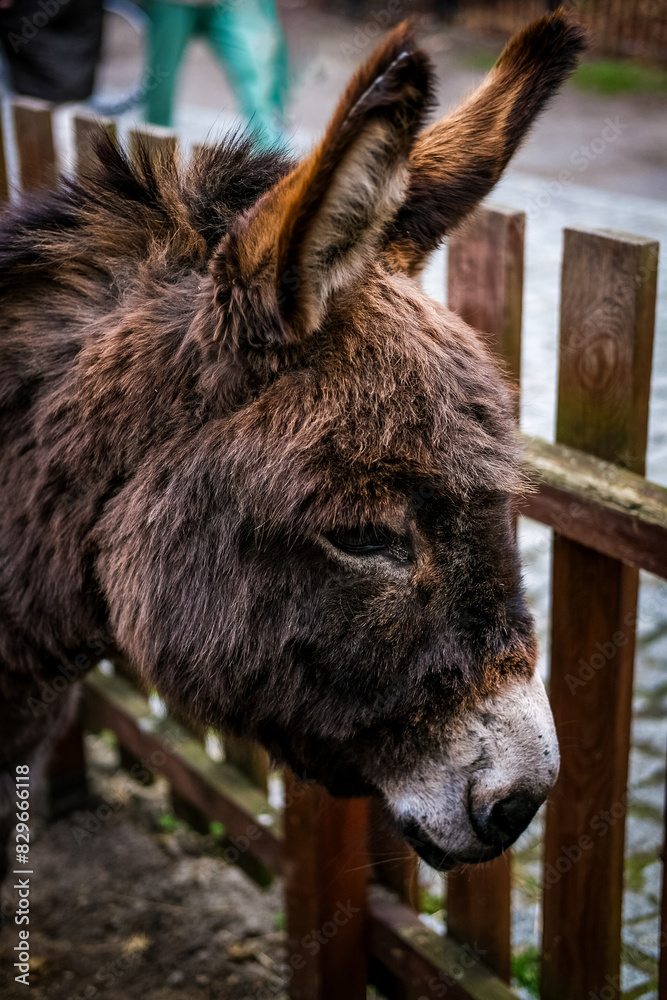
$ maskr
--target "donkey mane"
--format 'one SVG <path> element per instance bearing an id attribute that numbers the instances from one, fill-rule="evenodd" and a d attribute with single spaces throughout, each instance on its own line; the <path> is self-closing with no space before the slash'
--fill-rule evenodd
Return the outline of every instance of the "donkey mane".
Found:
<path id="1" fill-rule="evenodd" d="M 0 218 L 0 294 L 22 293 L 16 282 L 38 279 L 63 284 L 69 280 L 69 271 L 83 269 L 103 283 L 119 261 L 146 261 L 147 255 L 164 256 L 165 250 L 171 263 L 204 271 L 213 252 L 238 216 L 247 210 L 294 165 L 287 155 L 279 151 L 265 151 L 252 134 L 230 134 L 217 144 L 201 148 L 185 170 L 180 172 L 177 155 L 169 152 L 154 153 L 141 141 L 133 157 L 100 127 L 94 150 L 94 159 L 77 180 L 65 178 L 56 192 L 41 192 L 10 207 Z"/>

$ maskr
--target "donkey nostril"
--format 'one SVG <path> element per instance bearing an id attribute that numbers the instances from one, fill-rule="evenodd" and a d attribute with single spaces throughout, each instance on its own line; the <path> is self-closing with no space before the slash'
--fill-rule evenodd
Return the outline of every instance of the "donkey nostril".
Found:
<path id="1" fill-rule="evenodd" d="M 480 813 L 473 817 L 473 826 L 478 837 L 483 843 L 500 847 L 509 846 L 527 826 L 539 808 L 540 802 L 536 800 L 525 792 L 515 792 L 506 798 L 494 804 L 489 813 L 483 819 Z"/>
<path id="2" fill-rule="evenodd" d="M 534 799 L 525 793 L 517 792 L 495 804 L 491 811 L 489 820 L 492 827 L 509 840 L 514 840 L 527 826 L 537 810 L 538 806 Z"/>

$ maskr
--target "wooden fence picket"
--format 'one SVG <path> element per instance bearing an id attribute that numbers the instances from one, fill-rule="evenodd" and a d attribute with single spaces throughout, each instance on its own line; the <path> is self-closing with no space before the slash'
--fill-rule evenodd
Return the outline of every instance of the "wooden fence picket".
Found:
<path id="1" fill-rule="evenodd" d="M 542 1000 L 586 1000 L 617 981 L 620 974 L 624 842 L 638 574 L 637 570 L 558 535 L 554 540 L 552 591 L 551 700 L 561 745 L 561 771 L 547 816 L 544 886 L 544 922 L 541 990 Z M 650 239 L 567 228 L 564 240 L 557 426 L 557 440 L 644 474 L 657 270 L 657 244 Z"/>
<path id="2" fill-rule="evenodd" d="M 374 880 L 387 887 L 395 894 L 396 898 L 418 913 L 420 909 L 419 869 L 417 855 L 398 834 L 389 827 L 379 800 L 371 799 L 368 805 L 368 835 L 369 873 Z M 369 978 L 388 1000 L 418 1000 L 421 993 L 402 981 L 378 961 L 371 959 L 369 967 Z"/>
<path id="3" fill-rule="evenodd" d="M 368 976 L 366 942 L 367 920 L 367 801 L 362 799 L 334 799 L 319 785 L 304 785 L 286 770 L 284 820 L 283 869 L 285 881 L 288 938 L 289 1000 L 366 1000 Z"/>
<path id="4" fill-rule="evenodd" d="M 137 153 L 140 146 L 157 155 L 163 155 L 178 154 L 178 138 L 173 132 L 156 128 L 145 128 L 132 128 L 128 134 L 128 145 L 131 158 L 136 158 Z"/>
<path id="5" fill-rule="evenodd" d="M 518 390 L 520 382 L 521 338 L 525 219 L 524 213 L 497 207 L 480 210 L 465 231 L 450 238 L 448 261 L 448 305 L 465 320 L 485 335 L 489 346 L 500 359 Z M 511 976 L 511 862 L 509 853 L 484 866 L 466 869 L 447 878 L 447 931 L 460 941 L 484 948 L 486 963 L 508 982 Z"/>
<path id="6" fill-rule="evenodd" d="M 96 118 L 84 115 L 76 115 L 73 121 L 74 139 L 76 158 L 76 170 L 79 174 L 84 167 L 90 163 L 91 157 L 96 136 L 99 135 L 100 127 L 104 129 L 110 137 L 115 138 L 117 134 L 116 124 L 112 119 Z"/>
<path id="7" fill-rule="evenodd" d="M 516 387 L 520 386 L 522 313 L 524 268 L 525 213 L 496 205 L 479 210 L 465 228 L 453 234 L 449 241 L 448 254 L 448 305 L 468 323 L 484 335 L 487 343 L 502 362 L 504 369 Z"/>
<path id="8" fill-rule="evenodd" d="M 17 99 L 12 102 L 15 135 L 19 169 L 20 186 L 23 191 L 31 191 L 41 188 L 53 189 L 56 185 L 58 173 L 56 152 L 53 131 L 52 107 L 44 102 L 26 99 Z"/>

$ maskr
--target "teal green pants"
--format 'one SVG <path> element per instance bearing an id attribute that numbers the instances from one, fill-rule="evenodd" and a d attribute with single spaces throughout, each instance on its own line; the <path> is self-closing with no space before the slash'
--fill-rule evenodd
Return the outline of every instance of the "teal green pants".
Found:
<path id="1" fill-rule="evenodd" d="M 237 99 L 242 113 L 252 127 L 262 131 L 266 140 L 270 142 L 280 137 L 287 83 L 287 61 L 285 41 L 275 10 L 275 0 L 227 0 L 210 6 L 173 3 L 166 0 L 145 0 L 143 6 L 150 19 L 146 89 L 146 118 L 149 123 L 171 127 L 174 96 L 180 66 L 187 44 L 193 36 L 201 36 L 207 40 L 224 71 Z"/>

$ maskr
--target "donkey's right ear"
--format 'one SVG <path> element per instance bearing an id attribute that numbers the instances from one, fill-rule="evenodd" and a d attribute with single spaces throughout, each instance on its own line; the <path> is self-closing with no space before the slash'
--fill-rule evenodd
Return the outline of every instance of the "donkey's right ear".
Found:
<path id="1" fill-rule="evenodd" d="M 386 228 L 403 201 L 407 190 L 410 152 L 431 98 L 432 74 L 428 58 L 417 48 L 406 24 L 398 26 L 352 78 L 321 141 L 312 154 L 267 192 L 224 238 L 212 262 L 219 337 L 247 347 L 293 343 L 308 335 L 320 325 L 330 294 L 354 280 L 383 239 Z"/>
<path id="2" fill-rule="evenodd" d="M 510 40 L 490 73 L 463 106 L 425 129 L 417 139 L 411 157 L 411 179 L 408 197 L 387 231 L 385 257 L 392 268 L 414 275 L 421 270 L 429 254 L 459 222 L 467 216 L 495 184 L 533 122 L 559 87 L 576 66 L 580 52 L 585 48 L 586 38 L 583 28 L 563 6 L 540 18 Z"/>

